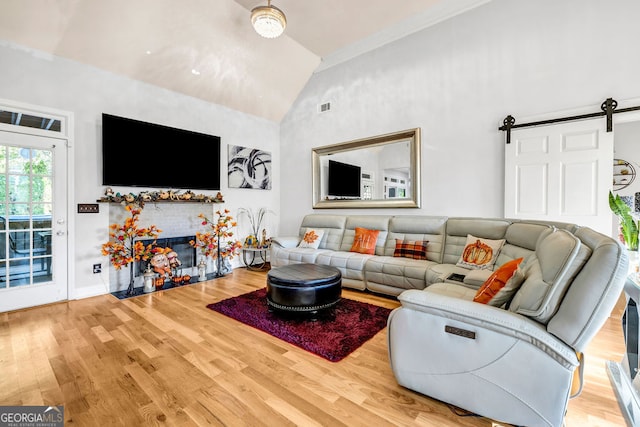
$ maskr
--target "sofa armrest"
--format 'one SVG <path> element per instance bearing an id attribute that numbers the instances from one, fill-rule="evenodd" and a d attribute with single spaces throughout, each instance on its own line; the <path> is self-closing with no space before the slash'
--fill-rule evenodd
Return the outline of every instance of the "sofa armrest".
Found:
<path id="1" fill-rule="evenodd" d="M 296 236 L 284 236 L 282 237 L 272 237 L 271 241 L 273 246 L 274 245 L 284 248 L 292 248 L 297 247 L 300 241 L 300 238 Z"/>
<path id="2" fill-rule="evenodd" d="M 470 331 L 489 330 L 527 342 L 537 347 L 551 356 L 559 363 L 567 367 L 574 367 L 579 364 L 575 351 L 560 340 L 548 332 L 544 326 L 526 317 L 504 309 L 433 292 L 427 290 L 408 290 L 401 293 L 398 298 L 404 308 L 462 322 L 470 326 Z"/>
<path id="3" fill-rule="evenodd" d="M 524 316 L 495 307 L 425 290 L 405 290 L 398 297 L 402 305 L 392 311 L 388 319 L 387 338 L 390 364 L 397 381 L 402 386 L 485 417 L 516 425 L 561 426 L 568 402 L 574 373 L 579 362 L 573 349 L 548 332 L 544 326 Z"/>

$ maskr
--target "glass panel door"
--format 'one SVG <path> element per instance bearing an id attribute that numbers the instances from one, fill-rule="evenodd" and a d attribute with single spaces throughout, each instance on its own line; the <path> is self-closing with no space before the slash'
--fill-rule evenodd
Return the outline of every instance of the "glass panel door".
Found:
<path id="1" fill-rule="evenodd" d="M 68 294 L 67 275 L 67 252 L 66 193 L 67 189 L 66 170 L 66 146 L 63 140 L 41 136 L 0 131 L 0 312 L 50 303 L 66 299 Z"/>
<path id="2" fill-rule="evenodd" d="M 4 273 L 0 277 L 0 287 L 10 287 L 25 286 L 52 280 L 52 274 L 52 151 L 39 149 L 0 145 L 0 242 L 4 242 L 3 255 L 0 259 L 0 271 Z"/>

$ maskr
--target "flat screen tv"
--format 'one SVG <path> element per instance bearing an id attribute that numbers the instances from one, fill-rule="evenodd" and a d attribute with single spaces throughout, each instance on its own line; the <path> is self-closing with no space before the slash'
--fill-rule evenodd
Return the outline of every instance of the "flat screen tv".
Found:
<path id="1" fill-rule="evenodd" d="M 357 198 L 361 198 L 361 167 L 340 162 L 329 160 L 328 169 L 328 195 L 334 197 Z"/>
<path id="2" fill-rule="evenodd" d="M 102 169 L 103 185 L 146 187 L 162 189 L 207 190 L 220 190 L 220 137 L 102 113 Z"/>

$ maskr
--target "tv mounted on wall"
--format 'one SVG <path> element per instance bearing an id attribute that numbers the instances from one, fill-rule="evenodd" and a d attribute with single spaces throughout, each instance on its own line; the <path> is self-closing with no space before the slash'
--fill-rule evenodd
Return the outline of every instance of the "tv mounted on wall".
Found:
<path id="1" fill-rule="evenodd" d="M 355 198 L 361 198 L 361 167 L 340 162 L 329 160 L 328 173 L 328 196 L 336 197 Z"/>
<path id="2" fill-rule="evenodd" d="M 103 185 L 146 187 L 154 188 L 220 190 L 220 137 L 102 113 L 102 167 Z"/>

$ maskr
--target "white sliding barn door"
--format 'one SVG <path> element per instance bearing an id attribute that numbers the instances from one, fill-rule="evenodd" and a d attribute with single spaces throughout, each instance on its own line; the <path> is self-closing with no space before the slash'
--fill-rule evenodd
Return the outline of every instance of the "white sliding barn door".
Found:
<path id="1" fill-rule="evenodd" d="M 511 144 L 506 144 L 505 159 L 505 217 L 510 218 L 535 219 L 568 222 L 590 227 L 606 235 L 612 235 L 612 218 L 608 203 L 608 192 L 612 188 L 613 170 L 613 132 L 606 133 L 606 120 L 602 118 L 544 126 L 511 130 Z"/>

